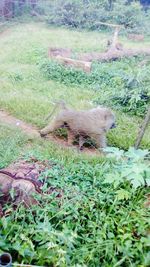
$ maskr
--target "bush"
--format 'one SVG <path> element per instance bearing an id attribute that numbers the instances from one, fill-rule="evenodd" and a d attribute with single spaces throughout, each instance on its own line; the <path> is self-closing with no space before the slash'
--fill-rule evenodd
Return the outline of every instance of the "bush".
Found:
<path id="1" fill-rule="evenodd" d="M 92 159 L 84 160 L 80 158 L 73 163 L 71 159 L 65 166 L 57 162 L 51 169 L 47 169 L 40 177 L 45 179 L 45 184 L 43 188 L 43 194 L 36 196 L 39 204 L 26 209 L 23 205 L 19 205 L 13 213 L 12 206 L 5 205 L 7 216 L 0 219 L 0 231 L 1 241 L 0 252 L 9 251 L 12 255 L 15 262 L 23 262 L 26 264 L 52 266 L 72 267 L 83 266 L 91 267 L 100 266 L 104 267 L 113 266 L 149 266 L 149 238 L 148 234 L 149 228 L 149 214 L 148 209 L 145 209 L 143 204 L 148 188 L 145 188 L 144 180 L 150 181 L 146 175 L 149 175 L 149 166 L 143 159 L 146 155 L 148 151 L 136 151 L 130 150 L 125 153 L 116 149 L 112 151 L 116 160 L 106 160 L 101 163 Z M 50 187 L 55 188 L 62 192 L 62 196 L 58 198 L 55 190 L 50 194 L 45 194 L 45 189 Z M 41 153 L 38 159 L 41 160 Z M 52 162 L 52 158 L 47 158 Z"/>
<path id="2" fill-rule="evenodd" d="M 66 84 L 72 84 L 91 88 L 97 92 L 96 96 L 97 97 L 93 100 L 95 104 L 103 104 L 112 106 L 119 110 L 121 109 L 125 112 L 129 112 L 135 115 L 143 116 L 147 108 L 148 103 L 150 103 L 150 91 L 149 87 L 150 79 L 150 66 L 147 66 L 142 69 L 137 66 L 137 61 L 134 59 L 126 59 L 115 62 L 109 63 L 93 64 L 92 72 L 88 74 L 82 71 L 71 68 L 67 68 L 55 62 L 47 60 L 41 62 L 40 67 L 42 71 L 47 78 Z"/>
<path id="3" fill-rule="evenodd" d="M 110 5 L 110 1 L 105 0 L 101 1 L 95 0 L 96 1 L 88 0 L 89 1 L 81 0 L 67 0 L 65 1 L 59 0 L 55 1 L 50 1 L 49 8 L 45 11 L 48 18 L 47 20 L 49 24 L 59 25 L 63 25 L 71 27 L 80 28 L 94 29 L 100 30 L 107 27 L 101 25 L 100 22 L 107 22 L 119 24 L 123 24 L 129 31 L 140 32 L 149 30 L 149 12 L 145 13 L 142 9 L 140 3 L 134 1 L 130 3 L 125 0 L 118 0 L 114 2 L 114 3 Z"/>

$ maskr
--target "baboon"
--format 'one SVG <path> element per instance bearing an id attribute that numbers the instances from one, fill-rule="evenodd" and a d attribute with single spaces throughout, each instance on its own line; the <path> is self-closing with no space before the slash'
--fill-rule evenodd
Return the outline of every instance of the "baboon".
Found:
<path id="1" fill-rule="evenodd" d="M 102 148 L 106 147 L 106 134 L 109 129 L 116 127 L 115 124 L 115 117 L 111 110 L 107 108 L 101 107 L 94 108 L 89 110 L 81 111 L 77 111 L 72 109 L 68 109 L 63 102 L 61 109 L 61 111 L 55 117 L 51 123 L 40 131 L 40 133 L 42 137 L 46 135 L 55 131 L 56 129 L 65 127 L 68 131 L 68 145 L 71 145 L 73 141 L 76 136 L 79 136 L 79 149 L 82 150 L 84 144 L 87 137 L 89 137 L 95 141 L 96 145 L 98 148 Z"/>

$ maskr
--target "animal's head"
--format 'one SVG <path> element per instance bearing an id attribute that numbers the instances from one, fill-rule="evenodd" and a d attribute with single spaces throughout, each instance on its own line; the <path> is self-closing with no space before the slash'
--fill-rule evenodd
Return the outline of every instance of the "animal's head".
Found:
<path id="1" fill-rule="evenodd" d="M 99 112 L 101 125 L 103 125 L 105 131 L 109 131 L 107 130 L 112 129 L 116 127 L 115 117 L 111 110 L 107 108 L 98 108 L 98 110 Z"/>
<path id="2" fill-rule="evenodd" d="M 107 109 L 106 110 L 105 114 L 105 118 L 106 130 L 108 131 L 110 129 L 116 128 L 116 123 L 115 116 L 112 112 L 111 110 Z"/>

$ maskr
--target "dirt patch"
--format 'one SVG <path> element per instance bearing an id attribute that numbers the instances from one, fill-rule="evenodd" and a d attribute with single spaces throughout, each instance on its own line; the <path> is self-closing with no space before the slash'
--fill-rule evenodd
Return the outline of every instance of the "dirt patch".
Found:
<path id="1" fill-rule="evenodd" d="M 36 198 L 35 193 L 42 194 L 50 194 L 54 191 L 57 197 L 61 197 L 61 191 L 56 188 L 49 186 L 47 190 L 43 192 L 42 188 L 45 184 L 47 180 L 47 176 L 43 174 L 48 170 L 51 169 L 54 164 L 53 162 L 46 160 L 40 161 L 35 158 L 31 158 L 28 160 L 20 160 L 11 164 L 6 168 L 0 170 L 0 208 L 1 206 L 0 213 L 2 217 L 4 214 L 2 206 L 6 203 L 12 203 L 15 208 L 18 204 L 23 203 L 27 208 L 34 204 L 39 204 Z"/>
<path id="2" fill-rule="evenodd" d="M 24 130 L 22 131 L 28 135 L 35 137 L 40 137 L 40 134 L 39 134 L 37 129 L 29 124 L 27 124 L 24 122 L 7 113 L 6 111 L 2 110 L 0 110 L 0 122 L 8 124 L 12 126 L 14 126 L 18 128 L 19 129 Z"/>
<path id="3" fill-rule="evenodd" d="M 11 115 L 5 111 L 1 109 L 0 112 L 0 122 L 17 128 L 21 130 L 26 134 L 32 139 L 37 138 L 41 139 L 41 137 L 39 133 L 39 129 L 34 126 L 31 125 L 26 123 L 19 119 Z M 45 139 L 53 142 L 63 147 L 69 148 L 67 141 L 67 140 L 60 138 L 59 138 L 56 136 L 48 135 Z M 96 149 L 94 147 L 88 148 L 85 147 L 83 151 L 79 153 L 85 153 L 91 155 L 100 155 L 100 152 Z M 77 149 L 78 151 L 78 147 L 76 144 L 75 146 L 71 146 L 73 148 L 73 147 Z"/>

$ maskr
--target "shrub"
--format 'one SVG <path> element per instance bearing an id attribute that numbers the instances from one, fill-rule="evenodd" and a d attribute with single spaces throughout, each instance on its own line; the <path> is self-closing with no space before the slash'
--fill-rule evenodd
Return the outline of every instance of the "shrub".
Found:
<path id="1" fill-rule="evenodd" d="M 147 66 L 142 69 L 137 66 L 137 61 L 134 59 L 127 59 L 111 63 L 98 63 L 93 64 L 92 72 L 88 74 L 80 70 L 77 70 L 69 67 L 65 67 L 55 62 L 47 60 L 41 62 L 40 67 L 42 71 L 48 79 L 52 79 L 65 84 L 73 84 L 81 86 L 87 86 L 97 92 L 96 96 L 93 100 L 95 104 L 103 104 L 108 105 L 121 109 L 125 112 L 129 112 L 135 115 L 143 116 L 147 108 L 148 103 L 150 103 L 150 91 L 149 87 L 150 77 L 150 66 Z"/>
<path id="2" fill-rule="evenodd" d="M 143 159 L 146 155 L 148 151 L 139 151 L 135 152 L 131 150 L 125 153 L 124 151 L 110 150 L 118 160 L 106 160 L 102 163 L 90 159 L 89 162 L 80 158 L 74 162 L 70 161 L 62 168 L 61 164 L 57 163 L 51 169 L 47 169 L 42 175 L 45 179 L 45 184 L 43 190 L 50 187 L 62 190 L 62 196 L 58 198 L 55 190 L 50 194 L 42 194 L 36 196 L 39 204 L 31 207 L 27 209 L 20 203 L 13 213 L 11 206 L 6 205 L 5 208 L 7 216 L 0 219 L 0 252 L 9 251 L 12 255 L 15 262 L 23 262 L 26 264 L 52 266 L 60 266 L 64 267 L 69 266 L 85 266 L 89 267 L 102 266 L 149 266 L 149 238 L 147 234 L 149 230 L 149 212 L 143 206 L 145 195 L 149 191 L 145 187 L 143 180 L 148 180 L 146 176 L 149 172 L 148 165 Z M 134 177 L 139 174 L 140 178 L 140 185 Z M 124 158 L 119 158 L 120 154 Z M 131 172 L 131 176 L 129 178 L 129 172 Z"/>
<path id="3" fill-rule="evenodd" d="M 119 0 L 115 1 L 110 4 L 111 1 L 104 0 L 102 1 L 95 0 L 95 1 L 90 0 L 84 1 L 86 0 L 68 0 L 66 1 L 59 0 L 55 1 L 50 1 L 49 7 L 42 10 L 47 14 L 47 23 L 57 25 L 62 25 L 70 27 L 81 28 L 85 28 L 95 30 L 95 29 L 100 30 L 107 27 L 101 25 L 100 22 L 107 22 L 119 24 L 123 24 L 130 31 L 137 32 L 141 32 L 145 31 L 146 33 L 149 29 L 149 12 L 145 13 L 142 9 L 142 6 L 137 1 L 133 1 Z"/>

